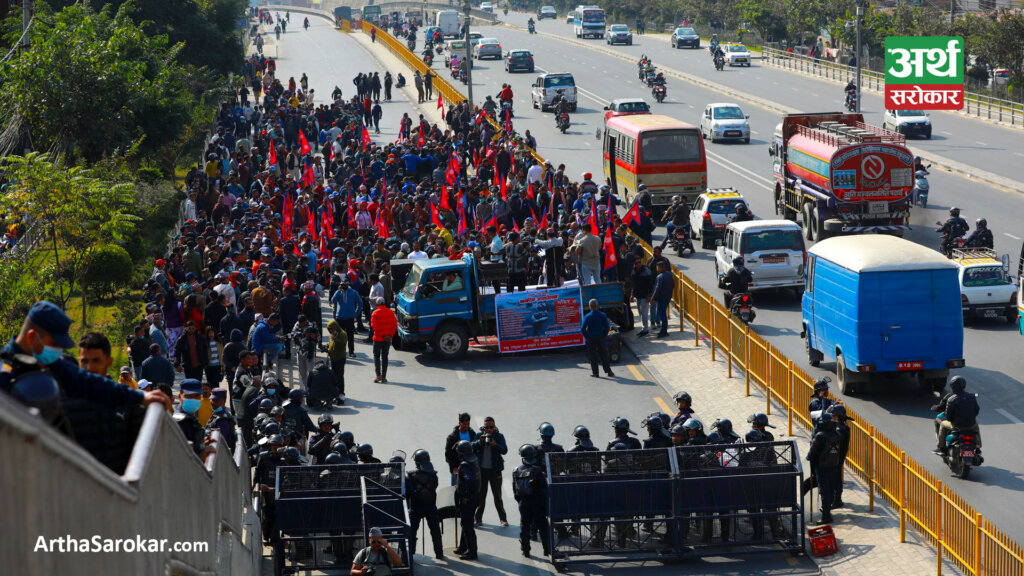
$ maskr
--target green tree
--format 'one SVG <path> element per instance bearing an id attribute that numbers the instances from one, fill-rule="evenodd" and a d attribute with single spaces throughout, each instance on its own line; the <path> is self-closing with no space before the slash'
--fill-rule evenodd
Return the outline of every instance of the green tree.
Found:
<path id="1" fill-rule="evenodd" d="M 783 4 L 783 0 L 740 0 L 739 6 L 742 11 L 742 16 L 752 29 L 758 32 L 761 37 L 769 42 L 776 41 L 786 38 L 786 23 Z"/>

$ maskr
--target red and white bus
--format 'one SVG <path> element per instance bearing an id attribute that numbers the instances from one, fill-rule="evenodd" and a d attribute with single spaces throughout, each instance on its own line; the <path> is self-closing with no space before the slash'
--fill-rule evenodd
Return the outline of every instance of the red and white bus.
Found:
<path id="1" fill-rule="evenodd" d="M 602 154 L 605 175 L 615 191 L 628 203 L 632 203 L 639 184 L 646 184 L 655 208 L 662 209 L 670 204 L 673 195 L 681 195 L 690 204 L 707 189 L 707 161 L 702 137 L 698 127 L 663 115 L 644 114 L 609 118 L 605 123 Z"/>

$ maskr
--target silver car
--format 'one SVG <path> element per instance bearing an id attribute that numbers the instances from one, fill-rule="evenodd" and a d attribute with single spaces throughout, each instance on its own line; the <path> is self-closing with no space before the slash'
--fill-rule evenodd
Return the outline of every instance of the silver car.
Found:
<path id="1" fill-rule="evenodd" d="M 494 38 L 481 38 L 474 48 L 474 55 L 476 59 L 481 60 L 487 58 L 501 59 L 503 55 L 502 47 L 499 41 Z"/>
<path id="2" fill-rule="evenodd" d="M 539 75 L 531 88 L 531 102 L 534 108 L 540 108 L 542 112 L 548 110 L 556 95 L 561 92 L 570 105 L 570 111 L 576 112 L 577 104 L 577 92 L 573 75 L 569 73 L 545 73 Z"/>
<path id="3" fill-rule="evenodd" d="M 745 114 L 737 104 L 731 103 L 715 103 L 707 105 L 701 117 L 700 128 L 703 137 L 711 140 L 712 143 L 722 140 L 741 140 L 745 143 L 749 143 L 750 135 L 749 116 Z"/>

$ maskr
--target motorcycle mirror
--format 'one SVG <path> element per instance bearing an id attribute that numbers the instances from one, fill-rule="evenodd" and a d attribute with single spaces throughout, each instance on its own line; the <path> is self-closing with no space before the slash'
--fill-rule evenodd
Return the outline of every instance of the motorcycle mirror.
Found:
<path id="1" fill-rule="evenodd" d="M 609 107 L 608 106 L 604 106 L 603 109 L 604 110 L 609 110 Z"/>

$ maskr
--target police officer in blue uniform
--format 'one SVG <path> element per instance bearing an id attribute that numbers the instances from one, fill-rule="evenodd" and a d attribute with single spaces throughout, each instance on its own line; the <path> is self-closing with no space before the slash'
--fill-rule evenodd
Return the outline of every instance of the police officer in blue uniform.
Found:
<path id="1" fill-rule="evenodd" d="M 818 420 L 821 414 L 834 404 L 834 400 L 828 397 L 830 378 L 826 376 L 816 381 L 813 387 L 813 395 L 808 407 L 810 413 L 812 425 L 812 438 L 817 429 Z"/>
<path id="2" fill-rule="evenodd" d="M 643 449 L 640 441 L 636 438 L 629 436 L 629 434 L 636 435 L 636 432 L 632 431 L 628 419 L 621 417 L 616 417 L 611 422 L 616 437 L 608 443 L 606 450 L 611 451 L 616 444 L 623 444 L 625 448 L 630 450 L 637 449 Z"/>
<path id="3" fill-rule="evenodd" d="M 202 391 L 202 384 L 198 379 L 187 378 L 180 383 L 179 404 L 174 413 L 173 418 L 185 436 L 195 454 L 203 460 L 214 451 L 213 447 L 206 444 L 206 432 L 196 416 L 201 403 Z"/>
<path id="4" fill-rule="evenodd" d="M 460 520 L 461 534 L 460 544 L 455 551 L 461 560 L 477 560 L 477 540 L 474 527 L 475 513 L 478 504 L 481 485 L 481 473 L 477 457 L 470 442 L 461 439 L 455 446 L 455 451 L 461 461 L 456 470 L 456 504 Z"/>
<path id="5" fill-rule="evenodd" d="M 678 410 L 670 422 L 668 429 L 671 430 L 677 426 L 685 423 L 688 419 L 692 417 L 694 413 L 692 409 L 692 399 L 689 393 L 680 390 L 674 397 Z"/>
<path id="6" fill-rule="evenodd" d="M 550 555 L 549 533 L 547 515 L 546 476 L 543 470 L 537 464 L 535 447 L 529 444 L 525 444 L 520 447 L 519 451 L 523 463 L 513 471 L 513 491 L 515 499 L 519 503 L 520 519 L 520 540 L 521 550 L 524 557 L 530 557 L 530 532 L 534 527 L 539 531 L 545 557 Z"/>
<path id="7" fill-rule="evenodd" d="M 841 475 L 843 455 L 841 445 L 841 439 L 836 429 L 836 422 L 831 413 L 823 412 L 819 420 L 817 430 L 812 439 L 807 459 L 817 480 L 821 502 L 821 522 L 830 524 L 833 520 L 831 512 L 832 507 L 835 500 L 836 488 L 841 481 Z"/>
<path id="8" fill-rule="evenodd" d="M 222 439 L 227 445 L 231 453 L 234 453 L 235 447 L 237 442 L 236 425 L 236 420 L 229 412 L 226 406 L 228 395 L 228 391 L 224 388 L 219 387 L 212 389 L 210 398 L 213 409 L 213 413 L 207 424 L 207 431 L 218 430 Z"/>
<path id="9" fill-rule="evenodd" d="M 420 449 L 413 453 L 413 458 L 416 468 L 408 473 L 406 482 L 408 499 L 410 507 L 409 513 L 411 529 L 410 536 L 410 552 L 415 554 L 418 530 L 422 520 L 426 520 L 431 536 L 434 552 L 437 559 L 444 559 L 439 518 L 436 504 L 437 490 L 439 482 L 437 473 L 430 462 L 430 455 L 426 450 Z"/>
<path id="10" fill-rule="evenodd" d="M 836 430 L 840 437 L 840 446 L 842 457 L 841 469 L 845 464 L 849 449 L 851 436 L 851 430 L 847 422 L 854 420 L 849 417 L 845 406 L 841 404 L 835 404 L 827 410 L 836 422 Z M 842 499 L 843 489 L 843 484 L 841 480 L 836 486 L 835 495 L 832 506 L 832 509 L 844 507 L 844 503 Z"/>

